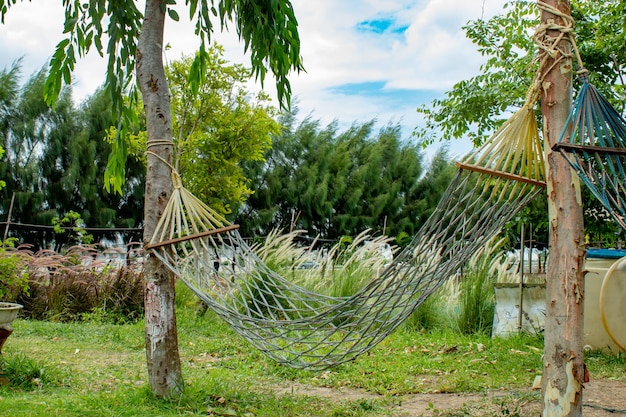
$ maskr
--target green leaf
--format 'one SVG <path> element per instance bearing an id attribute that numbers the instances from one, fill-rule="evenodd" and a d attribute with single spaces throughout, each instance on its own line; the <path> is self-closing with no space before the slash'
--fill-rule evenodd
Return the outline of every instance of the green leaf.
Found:
<path id="1" fill-rule="evenodd" d="M 175 9 L 168 9 L 168 13 L 171 19 L 178 22 L 179 20 L 179 16 Z"/>
<path id="2" fill-rule="evenodd" d="M 56 46 L 56 50 L 57 52 L 60 50 L 64 49 L 70 43 L 70 39 L 68 38 L 66 38 L 59 42 Z"/>
<path id="3" fill-rule="evenodd" d="M 197 0 L 188 0 L 189 8 L 189 16 L 190 20 L 192 20 L 196 12 L 197 8 Z"/>
<path id="4" fill-rule="evenodd" d="M 198 94 L 199 89 L 201 84 L 203 83 L 206 76 L 206 71 L 208 60 L 208 54 L 205 47 L 204 42 L 202 42 L 191 65 L 189 69 L 189 73 L 188 78 L 190 88 L 193 94 Z"/>
<path id="5" fill-rule="evenodd" d="M 71 75 L 70 68 L 66 66 L 65 66 L 62 71 L 63 77 L 63 81 L 66 85 L 70 85 L 71 83 Z"/>
<path id="6" fill-rule="evenodd" d="M 127 153 L 127 149 L 124 138 L 122 133 L 123 129 L 118 129 L 111 151 L 104 175 L 104 184 L 106 191 L 110 193 L 112 192 L 121 195 L 123 194 L 122 187 L 125 180 L 125 168 Z"/>
<path id="7" fill-rule="evenodd" d="M 74 31 L 76 23 L 77 23 L 78 19 L 77 17 L 73 17 L 65 20 L 64 25 L 63 33 L 69 33 Z"/>

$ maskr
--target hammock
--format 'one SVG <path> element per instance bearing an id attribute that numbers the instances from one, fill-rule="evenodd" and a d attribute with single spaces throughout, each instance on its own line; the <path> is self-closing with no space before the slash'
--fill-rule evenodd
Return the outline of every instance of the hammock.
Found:
<path id="1" fill-rule="evenodd" d="M 565 156 L 582 181 L 602 204 L 621 227 L 626 231 L 626 175 L 623 167 L 626 162 L 626 121 L 620 114 L 596 88 L 584 77 L 582 86 L 575 101 L 560 138 L 553 148 Z"/>
<path id="2" fill-rule="evenodd" d="M 517 212 L 542 191 L 544 174 L 542 150 L 532 104 L 530 101 L 511 117 L 482 148 L 459 164 L 457 173 L 434 212 L 412 240 L 378 276 L 350 297 L 333 297 L 313 292 L 295 284 L 275 272 L 258 257 L 239 234 L 236 225 L 230 224 L 184 188 L 177 173 L 173 171 L 174 192 L 152 238 L 151 244 L 146 246 L 200 298 L 251 344 L 276 361 L 297 368 L 324 369 L 353 359 L 377 344 L 396 328 L 430 295 L 458 270 L 475 253 L 485 246 Z M 229 263 L 220 263 L 226 257 Z"/>

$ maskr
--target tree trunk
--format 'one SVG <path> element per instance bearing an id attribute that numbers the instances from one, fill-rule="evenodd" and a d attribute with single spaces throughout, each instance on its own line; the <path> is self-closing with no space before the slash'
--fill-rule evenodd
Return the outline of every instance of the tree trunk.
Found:
<path id="1" fill-rule="evenodd" d="M 182 389 L 182 378 L 176 325 L 174 276 L 154 256 L 148 256 L 145 262 L 144 273 L 146 283 L 145 292 L 145 325 L 147 365 L 149 384 L 154 394 L 160 397 L 177 395 Z M 138 84 L 142 94 L 146 118 L 148 149 L 171 163 L 172 159 L 172 125 L 169 90 L 165 75 L 163 60 L 163 38 L 165 14 L 161 7 L 163 0 L 147 0 L 143 24 L 138 42 L 136 59 Z M 167 165 L 153 155 L 148 154 L 147 165 L 144 216 L 144 245 L 149 242 L 159 219 L 172 192 L 171 172 Z"/>
<path id="2" fill-rule="evenodd" d="M 544 145 L 546 154 L 547 184 L 550 230 L 549 262 L 547 268 L 545 342 L 542 392 L 543 396 L 543 416 L 582 416 L 582 386 L 584 379 L 583 342 L 584 238 L 581 198 L 578 178 L 561 154 L 550 149 L 558 141 L 572 105 L 572 60 L 566 57 L 552 69 L 553 58 L 548 60 L 544 77 L 541 101 L 542 105 Z M 556 8 L 567 15 L 572 15 L 569 0 L 542 0 L 548 5 Z M 563 25 L 561 18 L 542 10 L 541 19 L 542 24 L 553 22 Z M 549 30 L 543 43 L 550 45 L 560 32 L 555 30 Z M 572 46 L 568 40 L 560 42 L 559 49 L 571 52 Z"/>

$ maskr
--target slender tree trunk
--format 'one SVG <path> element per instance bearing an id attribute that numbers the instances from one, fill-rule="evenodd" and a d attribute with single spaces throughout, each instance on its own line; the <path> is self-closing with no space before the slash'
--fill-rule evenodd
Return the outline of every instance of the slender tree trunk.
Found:
<path id="1" fill-rule="evenodd" d="M 550 222 L 550 235 L 549 260 L 547 268 L 545 343 L 542 393 L 543 397 L 543 416 L 582 416 L 582 386 L 584 378 L 583 347 L 583 303 L 584 275 L 583 268 L 585 249 L 580 189 L 578 179 L 566 160 L 558 153 L 550 149 L 559 138 L 572 105 L 572 59 L 564 59 L 551 69 L 552 60 L 547 61 L 541 100 L 542 106 L 544 143 L 546 148 L 548 201 Z M 556 8 L 567 15 L 572 15 L 569 0 L 542 0 L 547 4 Z M 541 17 L 542 24 L 553 22 L 564 25 L 560 18 L 543 10 Z M 545 44 L 549 44 L 559 35 L 559 31 L 548 30 Z M 560 42 L 559 49 L 570 52 L 572 46 L 568 40 Z"/>
<path id="2" fill-rule="evenodd" d="M 145 295 L 145 318 L 146 352 L 149 383 L 154 394 L 161 397 L 176 395 L 182 390 L 182 378 L 176 325 L 174 277 L 154 256 L 148 256 L 145 263 L 144 272 L 146 282 Z M 169 89 L 166 79 L 162 57 L 165 14 L 161 7 L 163 0 L 147 0 L 143 25 L 138 41 L 136 61 L 137 65 L 137 79 L 143 98 L 146 120 L 148 140 L 148 149 L 171 163 L 172 157 L 172 124 Z M 144 245 L 149 242 L 172 191 L 171 173 L 169 167 L 153 155 L 148 154 L 144 214 Z"/>

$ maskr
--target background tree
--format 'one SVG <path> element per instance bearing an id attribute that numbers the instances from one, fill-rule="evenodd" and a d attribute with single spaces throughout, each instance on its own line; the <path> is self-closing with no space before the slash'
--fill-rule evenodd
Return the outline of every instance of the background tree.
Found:
<path id="1" fill-rule="evenodd" d="M 262 91 L 253 95 L 244 87 L 252 78 L 251 70 L 239 64 L 229 64 L 223 57 L 223 48 L 217 45 L 209 48 L 206 64 L 210 69 L 196 91 L 192 90 L 188 77 L 193 58 L 185 57 L 171 63 L 165 68 L 171 91 L 171 102 L 174 134 L 175 164 L 188 189 L 214 209 L 225 214 L 231 213 L 230 205 L 239 205 L 254 191 L 249 188 L 249 181 L 244 172 L 243 165 L 249 161 L 263 162 L 265 152 L 271 145 L 271 136 L 280 133 L 280 126 L 274 118 L 278 112 L 270 103 L 270 97 Z M 129 159 L 141 164 L 141 172 L 145 171 L 146 160 L 145 151 L 146 144 L 145 119 L 142 100 L 134 102 L 139 122 L 125 135 L 125 145 L 128 149 Z M 106 128 L 107 142 L 114 143 L 118 130 L 114 128 Z"/>
<path id="2" fill-rule="evenodd" d="M 104 140 L 106 130 L 112 122 L 110 95 L 100 88 L 75 111 L 76 131 L 72 134 L 66 134 L 55 139 L 43 153 L 44 159 L 42 165 L 50 167 L 42 172 L 47 181 L 46 200 L 52 209 L 61 217 L 71 211 L 77 212 L 88 227 L 142 227 L 142 216 L 143 190 L 145 175 L 145 165 L 135 158 L 127 157 L 125 174 L 126 178 L 121 194 L 113 194 L 105 192 L 104 173 L 112 146 Z M 110 239 L 116 238 L 113 233 L 106 235 L 101 233 L 94 237 L 99 238 L 106 237 Z"/>
<path id="3" fill-rule="evenodd" d="M 112 147 L 110 141 L 105 140 L 113 122 L 112 107 L 110 94 L 105 88 L 101 88 L 82 103 L 79 109 L 79 120 L 82 128 L 79 134 L 80 142 L 73 145 L 73 153 L 82 150 L 77 157 L 81 163 L 80 172 L 89 172 L 89 177 L 83 176 L 84 183 L 79 191 L 82 198 L 81 215 L 87 224 L 91 227 L 143 227 L 143 202 L 145 186 L 145 155 L 138 156 L 129 152 L 125 164 L 125 181 L 122 187 L 122 192 L 115 194 L 106 192 L 106 188 L 104 175 Z M 136 129 L 145 129 L 144 119 L 139 119 Z M 84 149 L 89 149 L 89 153 L 85 154 Z"/>
<path id="4" fill-rule="evenodd" d="M 436 208 L 444 192 L 457 171 L 455 164 L 451 160 L 447 147 L 442 147 L 433 157 L 425 174 L 419 181 L 407 203 L 404 221 L 410 222 L 407 226 L 402 228 L 410 235 L 414 234 L 419 228 L 432 214 Z"/>
<path id="5" fill-rule="evenodd" d="M 14 107 L 15 107 L 19 93 L 19 82 L 21 59 L 12 64 L 10 68 L 4 68 L 0 70 L 0 139 L 3 146 L 5 147 L 9 136 L 9 131 L 12 124 L 12 119 L 16 116 Z"/>
<path id="6" fill-rule="evenodd" d="M 41 70 L 27 80 L 21 90 L 9 89 L 11 100 L 5 103 L 5 116 L 3 121 L 2 142 L 6 152 L 0 163 L 0 174 L 7 185 L 1 192 L 3 197 L 2 207 L 6 218 L 13 192 L 15 196 L 13 220 L 22 221 L 28 219 L 31 223 L 51 225 L 52 218 L 58 215 L 53 202 L 48 200 L 54 195 L 54 184 L 57 179 L 53 171 L 67 161 L 68 154 L 64 154 L 58 143 L 77 131 L 70 91 L 66 89 L 61 96 L 55 109 L 50 108 L 43 99 L 43 90 L 46 73 Z M 39 234 L 28 231 L 22 231 L 22 237 L 26 241 L 41 245 L 45 242 Z M 4 74 L 13 78 L 11 82 L 14 86 L 19 85 L 20 63 Z M 48 239 L 53 238 L 50 232 Z"/>
<path id="7" fill-rule="evenodd" d="M 206 62 L 207 76 L 194 92 L 187 78 L 193 61 L 189 56 L 171 63 L 166 69 L 172 95 L 173 124 L 175 135 L 174 142 L 178 169 L 188 189 L 214 209 L 226 214 L 231 212 L 230 204 L 240 204 L 253 192 L 249 187 L 241 165 L 246 161 L 263 161 L 265 150 L 271 146 L 271 136 L 280 133 L 280 127 L 274 119 L 276 111 L 270 104 L 270 97 L 264 91 L 253 95 L 244 87 L 252 78 L 252 72 L 242 65 L 230 64 L 223 58 L 223 50 L 219 45 L 209 48 Z"/>
<path id="8" fill-rule="evenodd" d="M 399 126 L 390 125 L 374 132 L 374 121 L 355 125 L 343 132 L 338 132 L 337 123 L 332 123 L 322 128 L 319 122 L 308 117 L 298 124 L 293 112 L 283 116 L 280 121 L 284 128 L 281 134 L 273 139 L 272 148 L 266 152 L 265 162 L 247 164 L 246 171 L 255 192 L 238 211 L 242 232 L 248 235 L 262 235 L 274 228 L 288 229 L 293 228 L 302 229 L 326 239 L 336 239 L 346 235 L 355 235 L 367 229 L 393 236 L 401 233 L 412 234 L 420 225 L 414 202 L 426 198 L 419 191 L 423 157 L 419 146 L 402 140 Z M 431 192 L 440 196 L 451 177 L 441 176 Z M 445 154 L 436 160 L 444 166 Z"/>
<path id="9" fill-rule="evenodd" d="M 73 211 L 79 214 L 88 227 L 141 227 L 142 213 L 142 189 L 145 166 L 131 159 L 127 163 L 127 178 L 122 195 L 115 195 L 104 192 L 104 180 L 103 176 L 111 146 L 102 140 L 105 131 L 112 123 L 110 96 L 100 89 L 77 109 L 73 106 L 70 89 L 66 89 L 54 108 L 46 104 L 43 97 L 46 73 L 42 70 L 32 75 L 23 86 L 19 86 L 20 67 L 17 62 L 10 70 L 3 70 L 0 76 L 3 80 L 12 79 L 8 87 L 0 87 L 3 95 L 13 97 L 3 104 L 3 128 L 1 134 L 2 142 L 10 151 L 0 161 L 0 173 L 7 182 L 7 187 L 0 192 L 0 209 L 6 220 L 13 192 L 15 196 L 11 220 L 15 222 L 52 226 L 52 219 L 62 217 Z M 25 242 L 35 245 L 35 249 L 49 247 L 56 236 L 50 231 L 16 228 L 11 231 L 11 235 Z M 117 238 L 113 233 L 99 233 L 96 238 Z"/>

